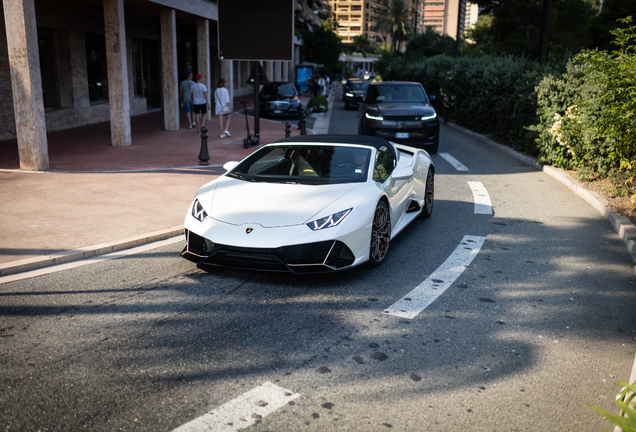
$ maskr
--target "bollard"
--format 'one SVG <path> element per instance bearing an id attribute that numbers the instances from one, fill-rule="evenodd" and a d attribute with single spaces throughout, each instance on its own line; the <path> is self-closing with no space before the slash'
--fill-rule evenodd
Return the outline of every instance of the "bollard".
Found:
<path id="1" fill-rule="evenodd" d="M 297 110 L 298 112 L 299 117 L 299 121 L 298 126 L 300 130 L 300 135 L 307 135 L 306 127 L 305 114 L 304 110 L 303 110 L 302 106 L 299 106 Z"/>
<path id="2" fill-rule="evenodd" d="M 291 134 L 291 125 L 288 121 L 286 124 L 285 122 L 285 138 L 289 138 Z"/>
<path id="3" fill-rule="evenodd" d="M 207 141 L 208 136 L 207 134 L 208 128 L 204 126 L 201 129 L 202 132 L 201 137 L 201 147 L 200 152 L 198 158 L 199 160 L 198 165 L 209 165 L 209 161 L 210 157 L 208 152 Z"/>

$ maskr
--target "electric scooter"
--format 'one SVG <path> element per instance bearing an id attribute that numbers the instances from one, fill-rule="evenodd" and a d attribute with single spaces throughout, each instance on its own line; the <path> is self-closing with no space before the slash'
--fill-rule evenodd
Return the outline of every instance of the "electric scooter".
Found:
<path id="1" fill-rule="evenodd" d="M 259 137 L 255 135 L 253 138 L 250 134 L 249 125 L 246 106 L 247 102 L 246 101 L 242 101 L 244 108 L 246 123 L 247 132 L 247 136 L 248 137 L 243 140 L 243 145 L 246 150 L 249 146 L 255 146 L 259 144 Z"/>

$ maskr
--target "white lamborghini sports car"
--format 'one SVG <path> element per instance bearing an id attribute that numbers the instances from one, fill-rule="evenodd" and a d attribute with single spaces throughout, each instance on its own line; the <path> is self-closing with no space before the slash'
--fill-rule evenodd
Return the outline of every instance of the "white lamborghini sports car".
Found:
<path id="1" fill-rule="evenodd" d="M 418 216 L 430 217 L 434 201 L 434 167 L 430 156 L 423 150 L 395 144 L 378 137 L 347 135 L 308 135 L 288 138 L 262 147 L 240 162 L 229 162 L 224 165 L 225 174 L 203 186 L 196 195 L 185 218 L 186 245 L 181 255 L 206 270 L 213 266 L 300 273 L 327 272 L 347 269 L 366 262 L 375 265 L 381 264 L 387 255 L 390 240 Z"/>

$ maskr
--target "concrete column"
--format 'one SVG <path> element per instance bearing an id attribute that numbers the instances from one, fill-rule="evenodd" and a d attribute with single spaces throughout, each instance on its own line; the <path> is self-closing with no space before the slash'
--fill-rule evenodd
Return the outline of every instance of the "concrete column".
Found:
<path id="1" fill-rule="evenodd" d="M 85 40 L 84 30 L 78 27 L 72 27 L 69 31 L 70 59 L 71 65 L 73 104 L 77 125 L 83 125 L 89 123 L 91 116 L 91 110 L 89 94 L 89 87 L 87 73 L 87 64 Z"/>
<path id="2" fill-rule="evenodd" d="M 161 51 L 162 62 L 163 92 L 164 129 L 167 131 L 176 131 L 180 130 L 178 87 L 177 62 L 176 27 L 176 14 L 174 9 L 164 8 L 160 8 Z"/>
<path id="3" fill-rule="evenodd" d="M 112 146 L 128 146 L 132 144 L 131 135 L 127 61 L 126 56 L 126 44 L 123 0 L 103 0 L 104 12 L 107 65 L 110 110 L 111 136 Z"/>
<path id="4" fill-rule="evenodd" d="M 224 78 L 226 81 L 226 88 L 228 89 L 231 105 L 232 110 L 234 110 L 233 102 L 234 94 L 234 83 L 233 62 L 230 60 L 222 60 L 221 63 L 221 78 Z"/>
<path id="5" fill-rule="evenodd" d="M 18 149 L 21 169 L 32 171 L 41 171 L 49 169 L 49 161 L 45 119 L 42 90 L 41 73 L 39 60 L 37 28 L 34 5 L 34 0 L 3 0 L 9 63 L 11 77 Z"/>
<path id="6" fill-rule="evenodd" d="M 198 73 L 202 75 L 201 83 L 205 85 L 208 90 L 208 98 L 210 102 L 211 109 L 207 115 L 207 119 L 211 121 L 212 115 L 212 110 L 214 107 L 214 89 L 211 84 L 210 55 L 210 45 L 209 20 L 204 18 L 197 18 L 197 49 Z"/>
<path id="7" fill-rule="evenodd" d="M 282 66 L 283 66 L 282 76 L 282 80 L 287 82 L 290 81 L 290 73 L 291 62 L 283 62 Z"/>

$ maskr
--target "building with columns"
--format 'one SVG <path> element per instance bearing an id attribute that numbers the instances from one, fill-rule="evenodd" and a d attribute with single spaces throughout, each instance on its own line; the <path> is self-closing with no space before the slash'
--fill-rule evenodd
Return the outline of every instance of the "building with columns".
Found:
<path id="1" fill-rule="evenodd" d="M 208 0 L 2 0 L 0 7 L 3 18 L 0 24 L 0 140 L 17 139 L 21 170 L 48 170 L 47 132 L 108 121 L 111 125 L 111 142 L 114 147 L 135 145 L 130 126 L 131 116 L 163 109 L 164 125 L 157 125 L 168 131 L 180 130 L 178 83 L 185 79 L 188 71 L 201 74 L 203 83 L 212 91 L 219 77 L 226 79 L 232 97 L 251 94 L 254 88 L 246 83 L 252 67 L 251 62 L 218 61 L 217 36 L 218 11 L 216 3 Z M 292 80 L 292 69 L 290 62 L 268 62 L 262 63 L 270 80 Z"/>

